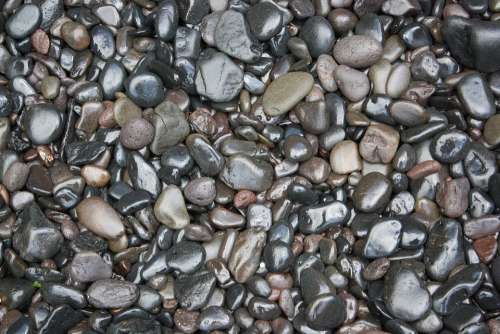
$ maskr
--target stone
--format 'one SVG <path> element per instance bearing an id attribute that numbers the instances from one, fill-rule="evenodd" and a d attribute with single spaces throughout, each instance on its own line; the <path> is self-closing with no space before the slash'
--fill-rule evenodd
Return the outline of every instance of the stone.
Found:
<path id="1" fill-rule="evenodd" d="M 154 136 L 150 146 L 151 151 L 156 155 L 160 155 L 166 151 L 170 147 L 182 142 L 189 135 L 189 125 L 184 114 L 175 103 L 165 101 L 154 109 L 154 112 L 152 116 L 151 123 L 154 128 Z"/>
<path id="2" fill-rule="evenodd" d="M 362 158 L 372 163 L 390 163 L 395 155 L 399 145 L 399 133 L 394 128 L 384 124 L 373 124 L 368 127 L 359 145 L 359 151 Z"/>
<path id="3" fill-rule="evenodd" d="M 42 145 L 49 144 L 59 138 L 63 132 L 63 116 L 53 104 L 45 103 L 31 105 L 25 109 L 25 113 L 23 113 L 22 121 L 22 125 L 28 137 L 33 144 L 38 145 Z"/>
<path id="4" fill-rule="evenodd" d="M 487 84 L 480 74 L 469 74 L 460 80 L 457 86 L 457 94 L 461 101 L 464 108 L 472 117 L 485 120 L 494 115 L 496 111 L 493 93 L 491 91 Z"/>
<path id="5" fill-rule="evenodd" d="M 169 228 L 174 229 L 182 229 L 189 224 L 190 220 L 186 207 L 182 192 L 176 185 L 169 185 L 162 191 L 155 204 L 154 209 L 155 217 Z"/>
<path id="6" fill-rule="evenodd" d="M 22 39 L 30 35 L 38 28 L 41 23 L 42 19 L 42 14 L 39 7 L 33 4 L 28 3 L 19 7 L 13 14 L 8 16 L 8 18 L 5 24 L 5 30 L 9 36 L 15 39 Z"/>
<path id="7" fill-rule="evenodd" d="M 273 174 L 274 172 L 272 166 L 268 163 L 264 161 L 253 159 L 245 155 L 238 154 L 228 158 L 220 174 L 220 179 L 229 187 L 236 190 L 249 190 L 259 192 L 266 190 L 271 187 L 273 180 Z"/>
<path id="8" fill-rule="evenodd" d="M 369 92 L 370 88 L 370 82 L 366 74 L 348 66 L 344 65 L 340 65 L 335 68 L 334 73 L 334 77 L 337 84 L 340 90 L 344 96 L 348 99 L 353 102 L 357 102 L 361 100 L 367 96 Z"/>
<path id="9" fill-rule="evenodd" d="M 277 116 L 286 113 L 301 101 L 312 89 L 314 82 L 313 78 L 309 73 L 303 72 L 290 72 L 271 82 L 264 94 L 262 102 L 265 113 L 271 116 Z"/>
<path id="10" fill-rule="evenodd" d="M 396 251 L 399 245 L 401 238 L 402 223 L 396 219 L 383 219 L 372 226 L 368 234 L 363 250 L 363 256 L 367 258 L 378 258 L 390 256 Z"/>
<path id="11" fill-rule="evenodd" d="M 382 174 L 378 172 L 373 172 L 363 176 L 354 191 L 353 198 L 353 203 L 355 208 L 363 212 L 368 212 L 366 213 L 382 211 L 388 203 L 392 192 L 392 186 L 389 180 Z"/>
<path id="12" fill-rule="evenodd" d="M 337 41 L 333 50 L 333 55 L 335 59 L 339 64 L 348 66 L 353 68 L 360 69 L 368 67 L 378 62 L 382 54 L 382 47 L 381 43 L 371 37 L 364 35 L 353 35 L 351 36 L 345 37 Z"/>
<path id="13" fill-rule="evenodd" d="M 358 152 L 358 145 L 353 141 L 349 140 L 345 140 L 340 142 L 335 145 L 330 153 L 330 164 L 334 173 L 341 174 L 347 174 L 351 173 L 355 171 L 361 170 L 362 166 L 361 158 Z"/>
<path id="14" fill-rule="evenodd" d="M 254 274 L 258 267 L 260 261 L 261 253 L 265 245 L 266 238 L 266 234 L 264 231 L 260 231 L 253 229 L 248 229 L 240 232 L 237 238 L 228 263 L 228 267 L 236 281 L 240 283 L 244 283 Z"/>
<path id="15" fill-rule="evenodd" d="M 106 309 L 125 308 L 134 304 L 139 296 L 139 290 L 137 286 L 131 282 L 114 279 L 105 279 L 96 281 L 90 286 L 86 292 L 89 304 L 100 309 Z"/>
<path id="16" fill-rule="evenodd" d="M 107 239 L 116 239 L 124 235 L 125 231 L 123 223 L 119 215 L 109 204 L 99 197 L 89 197 L 79 203 L 76 208 L 76 212 L 80 223 L 97 235 Z"/>
<path id="17" fill-rule="evenodd" d="M 111 265 L 105 262 L 97 253 L 93 252 L 81 252 L 76 254 L 71 262 L 69 270 L 71 277 L 75 280 L 79 282 L 92 282 L 105 279 L 111 278 L 112 274 L 112 269 Z"/>

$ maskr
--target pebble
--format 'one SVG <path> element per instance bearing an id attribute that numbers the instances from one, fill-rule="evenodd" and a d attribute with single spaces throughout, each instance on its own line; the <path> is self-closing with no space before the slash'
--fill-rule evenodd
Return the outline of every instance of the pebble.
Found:
<path id="1" fill-rule="evenodd" d="M 132 75 L 128 77 L 125 83 L 125 87 L 128 97 L 139 106 L 144 108 L 157 106 L 164 100 L 165 94 L 163 84 L 159 76 L 153 73 L 146 72 L 144 73 Z"/>
<path id="2" fill-rule="evenodd" d="M 216 196 L 216 192 L 215 181 L 211 178 L 206 177 L 202 177 L 191 181 L 187 184 L 183 191 L 186 198 L 191 202 L 197 205 L 204 206 L 208 205 L 213 202 Z"/>
<path id="3" fill-rule="evenodd" d="M 36 5 L 27 3 L 21 6 L 12 14 L 14 15 L 9 15 L 5 23 L 5 30 L 7 34 L 11 37 L 15 39 L 22 39 L 27 37 L 33 33 L 37 29 L 41 23 L 42 19 L 42 14 L 39 7 Z"/>
<path id="4" fill-rule="evenodd" d="M 126 148 L 133 150 L 137 150 L 142 148 L 148 145 L 153 141 L 155 134 L 155 130 L 152 124 L 146 120 L 142 118 L 132 118 L 123 124 L 120 133 L 120 141 L 122 145 Z"/>
<path id="5" fill-rule="evenodd" d="M 104 279 L 93 282 L 86 292 L 86 294 L 89 304 L 100 309 L 109 309 L 129 307 L 135 303 L 139 296 L 139 288 L 134 284 L 126 281 L 122 281 L 115 279 Z"/>
<path id="6" fill-rule="evenodd" d="M 63 242 L 63 236 L 52 222 L 47 219 L 37 204 L 33 203 L 28 203 L 19 216 L 20 227 L 12 234 L 12 245 L 22 258 L 27 261 L 39 261 L 49 259 L 59 252 Z"/>
<path id="7" fill-rule="evenodd" d="M 346 140 L 338 143 L 334 146 L 330 154 L 330 164 L 334 173 L 341 174 L 347 174 L 351 173 L 355 171 L 361 170 L 362 166 L 362 161 L 358 151 L 358 145 L 354 142 L 350 140 Z"/>
<path id="8" fill-rule="evenodd" d="M 283 21 L 283 17 L 278 8 L 270 2 L 260 2 L 249 8 L 246 14 L 246 18 L 252 34 L 259 40 L 264 41 L 268 40 L 280 31 Z"/>
<path id="9" fill-rule="evenodd" d="M 230 256 L 228 264 L 228 267 L 236 281 L 240 283 L 244 283 L 254 274 L 258 267 L 260 260 L 262 251 L 265 245 L 266 237 L 266 233 L 263 231 L 259 231 L 255 229 L 247 229 L 239 233 Z"/>
<path id="10" fill-rule="evenodd" d="M 187 309 L 189 311 L 198 310 L 202 308 L 206 305 L 214 291 L 216 281 L 216 277 L 212 272 L 206 271 L 199 271 L 193 274 L 180 276 L 177 280 L 174 287 L 175 291 L 175 296 L 180 306 Z"/>
<path id="11" fill-rule="evenodd" d="M 221 15 L 219 20 L 215 29 L 215 41 L 217 48 L 226 54 L 247 63 L 255 62 L 262 55 L 262 47 L 255 37 L 251 34 L 249 25 L 243 14 L 234 10 L 227 10 Z"/>
<path id="12" fill-rule="evenodd" d="M 338 88 L 333 75 L 333 71 L 338 64 L 337 64 L 332 56 L 326 54 L 322 54 L 317 58 L 316 69 L 317 75 L 323 89 L 328 92 L 335 92 Z"/>
<path id="13" fill-rule="evenodd" d="M 353 102 L 357 102 L 361 100 L 367 96 L 369 92 L 370 88 L 370 82 L 368 78 L 364 73 L 352 68 L 345 65 L 340 65 L 335 68 L 334 73 L 334 77 L 338 87 L 344 96 L 349 100 Z"/>
<path id="14" fill-rule="evenodd" d="M 89 47 L 91 40 L 90 36 L 86 27 L 82 24 L 71 21 L 68 21 L 61 26 L 61 36 L 66 43 L 73 49 L 78 51 L 83 50 Z"/>
<path id="15" fill-rule="evenodd" d="M 271 116 L 278 116 L 286 113 L 290 110 L 306 96 L 311 91 L 314 82 L 313 78 L 309 73 L 303 72 L 292 72 L 281 76 L 270 84 L 264 93 L 262 102 L 265 113 Z"/>
<path id="16" fill-rule="evenodd" d="M 430 151 L 434 159 L 440 162 L 445 163 L 456 163 L 464 159 L 468 151 L 470 143 L 470 139 L 467 134 L 459 130 L 448 130 L 442 132 L 434 137 L 433 141 L 431 142 Z"/>
<path id="17" fill-rule="evenodd" d="M 72 278 L 77 281 L 82 282 L 92 282 L 106 279 L 111 278 L 112 274 L 112 269 L 111 265 L 105 262 L 97 253 L 93 252 L 81 252 L 77 253 L 73 259 L 69 268 L 69 272 Z"/>
<path id="18" fill-rule="evenodd" d="M 80 202 L 76 207 L 76 212 L 80 223 L 98 236 L 111 240 L 119 238 L 126 232 L 122 220 L 118 214 L 109 204 L 99 197 L 89 197 Z"/>
<path id="19" fill-rule="evenodd" d="M 431 297 L 424 284 L 416 272 L 410 269 L 396 266 L 395 268 L 391 268 L 385 277 L 385 282 L 384 301 L 389 312 L 395 317 L 404 321 L 411 322 L 419 320 L 424 317 L 431 307 Z"/>
<path id="20" fill-rule="evenodd" d="M 243 71 L 228 56 L 221 52 L 217 52 L 206 58 L 202 58 L 198 60 L 195 81 L 197 93 L 206 97 L 215 102 L 226 102 L 230 101 L 238 95 L 243 87 Z M 215 85 L 211 82 L 211 78 L 218 77 L 219 79 Z"/>
<path id="21" fill-rule="evenodd" d="M 155 154 L 160 155 L 165 152 L 168 148 L 177 144 L 185 139 L 189 133 L 189 126 L 184 113 L 180 110 L 178 106 L 168 101 L 164 101 L 155 108 L 152 117 L 151 123 L 154 128 L 154 136 L 150 146 L 151 151 Z"/>
<path id="22" fill-rule="evenodd" d="M 402 223 L 396 219 L 385 219 L 374 224 L 369 231 L 363 250 L 363 256 L 367 258 L 377 258 L 386 257 L 393 254 L 398 248 L 401 238 Z"/>
<path id="23" fill-rule="evenodd" d="M 478 74 L 471 74 L 466 76 L 461 80 L 459 82 L 457 86 L 457 93 L 464 108 L 472 117 L 479 119 L 487 119 L 495 114 L 495 109 L 494 98 L 492 93 L 484 79 Z"/>
<path id="24" fill-rule="evenodd" d="M 30 168 L 24 163 L 16 161 L 12 163 L 6 171 L 4 175 L 2 180 L 4 185 L 8 190 L 12 192 L 20 190 L 24 187 L 28 178 L 30 172 Z"/>
<path id="25" fill-rule="evenodd" d="M 362 158 L 367 161 L 373 163 L 387 163 L 391 162 L 395 155 L 399 144 L 399 133 L 393 128 L 384 124 L 375 124 L 368 127 L 359 145 L 359 152 Z"/>
<path id="26" fill-rule="evenodd" d="M 186 206 L 182 192 L 176 185 L 169 185 L 162 191 L 155 204 L 154 209 L 155 217 L 163 224 L 172 229 L 182 229 L 188 225 L 190 221 L 189 215 L 187 211 Z"/>
<path id="27" fill-rule="evenodd" d="M 488 118 L 489 119 L 485 122 L 483 132 L 483 136 L 486 142 L 491 145 L 496 145 L 500 144 L 500 135 L 499 137 L 500 129 L 500 115 L 493 115 L 492 117 Z"/>
<path id="28" fill-rule="evenodd" d="M 253 159 L 245 155 L 241 155 L 237 154 L 228 158 L 220 174 L 220 179 L 228 186 L 232 189 L 239 190 L 248 190 L 260 192 L 266 190 L 271 187 L 273 180 L 273 174 L 274 172 L 272 167 L 268 162 Z"/>
<path id="29" fill-rule="evenodd" d="M 414 102 L 402 100 L 399 100 L 392 103 L 389 108 L 390 117 L 396 122 L 403 125 L 408 126 L 422 125 L 428 123 L 430 116 L 427 110 L 420 105 Z"/>
<path id="30" fill-rule="evenodd" d="M 360 69 L 369 67 L 378 62 L 382 55 L 382 45 L 376 40 L 369 36 L 363 35 L 353 35 L 351 36 L 345 37 L 337 41 L 333 50 L 333 54 L 335 59 L 339 64 L 348 66 L 352 68 Z"/>
<path id="31" fill-rule="evenodd" d="M 359 182 L 353 194 L 353 205 L 359 210 L 363 212 L 377 212 L 382 210 L 389 202 L 392 190 L 392 186 L 389 180 L 382 174 L 378 172 L 373 172 L 363 176 Z"/>
<path id="32" fill-rule="evenodd" d="M 36 104 L 29 107 L 29 112 L 22 119 L 22 124 L 30 141 L 36 145 L 42 145 L 49 144 L 57 139 L 62 135 L 63 129 L 63 116 L 53 104 L 45 103 L 40 104 Z"/>
<path id="33" fill-rule="evenodd" d="M 458 218 L 466 211 L 469 205 L 468 197 L 470 189 L 470 185 L 468 179 L 464 177 L 456 179 L 446 180 L 438 185 L 436 196 L 436 202 L 441 208 L 445 215 L 451 218 Z"/>
<path id="34" fill-rule="evenodd" d="M 109 183 L 111 176 L 109 172 L 103 168 L 97 166 L 89 165 L 85 165 L 81 170 L 81 175 L 85 180 L 86 184 L 92 187 L 99 188 L 105 187 Z"/>
<path id="35" fill-rule="evenodd" d="M 312 16 L 307 19 L 302 26 L 300 32 L 300 38 L 306 42 L 309 53 L 312 57 L 316 58 L 323 54 L 327 54 L 331 51 L 335 41 L 335 34 L 329 21 L 325 18 L 321 16 Z M 335 44 L 338 45 L 339 41 Z"/>

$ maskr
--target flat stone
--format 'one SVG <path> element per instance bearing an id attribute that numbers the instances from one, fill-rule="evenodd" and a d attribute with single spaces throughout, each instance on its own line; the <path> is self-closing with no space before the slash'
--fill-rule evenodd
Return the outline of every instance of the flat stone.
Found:
<path id="1" fill-rule="evenodd" d="M 187 211 L 182 191 L 176 185 L 169 185 L 162 191 L 155 204 L 154 209 L 155 217 L 163 224 L 172 229 L 183 229 L 190 221 L 189 215 Z"/>
<path id="2" fill-rule="evenodd" d="M 353 141 L 349 140 L 345 140 L 340 142 L 335 145 L 330 153 L 330 164 L 334 173 L 341 174 L 348 174 L 357 170 L 361 170 L 362 166 L 362 161 L 360 156 L 358 152 L 358 145 Z"/>
<path id="3" fill-rule="evenodd" d="M 260 261 L 261 253 L 265 245 L 266 238 L 266 234 L 264 231 L 260 231 L 253 229 L 247 229 L 240 233 L 235 243 L 228 263 L 228 267 L 236 281 L 240 283 L 244 283 L 254 274 L 258 267 Z"/>
<path id="4" fill-rule="evenodd" d="M 43 103 L 41 104 L 35 104 L 27 107 L 25 113 L 23 113 L 22 121 L 22 125 L 28 137 L 33 144 L 38 145 L 43 145 L 51 143 L 60 137 L 63 132 L 63 116 L 54 105 L 47 103 Z"/>
<path id="5" fill-rule="evenodd" d="M 267 88 L 264 94 L 262 101 L 265 113 L 271 116 L 277 116 L 285 113 L 289 111 L 307 95 L 312 89 L 314 82 L 313 78 L 309 73 L 303 72 L 290 72 L 273 81 Z"/>
<path id="6" fill-rule="evenodd" d="M 107 239 L 116 239 L 122 236 L 125 232 L 124 226 L 120 217 L 116 211 L 106 202 L 101 197 L 89 197 L 79 203 L 76 208 L 76 212 L 80 223 L 97 235 Z"/>
<path id="7" fill-rule="evenodd" d="M 105 279 L 103 280 L 99 280 L 93 283 L 88 289 L 86 293 L 89 303 L 96 308 L 104 309 L 125 308 L 134 304 L 139 296 L 139 290 L 137 286 L 131 282 L 114 279 Z"/>
<path id="8" fill-rule="evenodd" d="M 394 128 L 384 124 L 373 124 L 368 127 L 360 143 L 359 148 L 360 155 L 367 161 L 374 163 L 387 163 L 391 162 L 395 155 L 399 145 L 399 133 Z"/>
<path id="9" fill-rule="evenodd" d="M 220 179 L 231 188 L 237 190 L 243 190 L 243 189 L 260 192 L 266 190 L 271 187 L 273 180 L 273 174 L 274 172 L 272 166 L 268 163 L 264 161 L 253 159 L 245 155 L 234 155 L 227 160 L 220 175 Z"/>
<path id="10" fill-rule="evenodd" d="M 5 30 L 9 36 L 15 39 L 22 39 L 27 37 L 37 29 L 41 23 L 42 19 L 42 14 L 39 7 L 36 5 L 27 3 L 18 8 L 12 15 L 8 15 L 7 23 L 6 21 L 5 26 Z"/>
<path id="11" fill-rule="evenodd" d="M 70 265 L 70 273 L 71 277 L 77 281 L 82 282 L 92 282 L 104 279 L 111 278 L 112 273 L 112 269 L 111 265 L 105 262 L 97 253 L 93 252 L 80 252 L 75 255 Z"/>
<path id="12" fill-rule="evenodd" d="M 353 198 L 353 203 L 355 208 L 363 212 L 376 212 L 382 210 L 389 202 L 392 191 L 392 186 L 389 180 L 382 174 L 378 172 L 373 172 L 363 176 L 354 191 Z"/>
<path id="13" fill-rule="evenodd" d="M 487 119 L 495 114 L 496 110 L 493 94 L 485 81 L 480 74 L 469 74 L 460 81 L 457 86 L 457 92 L 465 110 L 473 117 L 479 119 Z"/>
<path id="14" fill-rule="evenodd" d="M 176 281 L 174 287 L 175 296 L 180 306 L 190 311 L 194 310 L 198 310 L 204 307 L 207 303 L 212 295 L 215 288 L 216 282 L 215 274 L 209 271 L 200 271 L 194 274 L 180 276 Z"/>
<path id="15" fill-rule="evenodd" d="M 438 185 L 436 196 L 436 203 L 441 207 L 444 214 L 451 218 L 458 218 L 466 211 L 469 205 L 469 197 L 470 185 L 468 179 L 464 177 L 457 179 L 446 180 Z"/>
<path id="16" fill-rule="evenodd" d="M 361 100 L 367 96 L 369 92 L 370 88 L 370 82 L 366 74 L 353 68 L 349 67 L 345 65 L 340 65 L 335 68 L 334 73 L 334 77 L 337 84 L 340 90 L 344 96 L 348 99 L 353 102 L 357 102 Z"/>
<path id="17" fill-rule="evenodd" d="M 177 105 L 166 100 L 155 108 L 151 119 L 155 132 L 153 140 L 150 146 L 151 151 L 156 155 L 160 155 L 166 151 L 169 147 L 173 146 L 182 141 L 189 135 L 189 125 L 184 114 Z"/>
<path id="18" fill-rule="evenodd" d="M 373 225 L 368 234 L 363 250 L 363 256 L 367 258 L 377 258 L 390 256 L 396 251 L 399 245 L 401 238 L 402 223 L 396 219 L 383 219 Z"/>
<path id="19" fill-rule="evenodd" d="M 333 55 L 335 59 L 339 64 L 348 66 L 354 68 L 366 68 L 378 62 L 382 54 L 382 47 L 381 43 L 371 37 L 363 35 L 354 35 L 345 37 L 337 41 L 333 50 Z"/>

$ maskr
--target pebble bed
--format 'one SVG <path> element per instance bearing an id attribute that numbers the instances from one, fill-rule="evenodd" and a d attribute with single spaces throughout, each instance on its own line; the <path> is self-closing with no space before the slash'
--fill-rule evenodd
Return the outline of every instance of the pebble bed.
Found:
<path id="1" fill-rule="evenodd" d="M 500 334 L 500 112 L 500 0 L 1 0 L 0 31 L 0 334 L 293 334 L 413 334 Z"/>

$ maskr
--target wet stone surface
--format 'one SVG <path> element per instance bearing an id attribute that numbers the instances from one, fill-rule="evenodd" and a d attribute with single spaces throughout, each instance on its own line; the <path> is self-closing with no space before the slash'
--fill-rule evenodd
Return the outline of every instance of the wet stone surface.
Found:
<path id="1" fill-rule="evenodd" d="M 94 1 L 70 0 L 21 0 L 2 2 L 0 45 L 0 334 L 195 334 L 269 334 L 500 333 L 500 112 L 500 0 L 425 1 L 421 0 L 132 0 Z"/>

